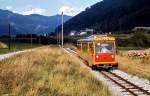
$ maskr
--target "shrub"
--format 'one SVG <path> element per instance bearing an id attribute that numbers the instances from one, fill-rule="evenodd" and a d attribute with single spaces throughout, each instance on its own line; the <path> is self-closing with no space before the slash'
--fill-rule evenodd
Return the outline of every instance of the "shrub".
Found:
<path id="1" fill-rule="evenodd" d="M 149 36 L 149 34 L 141 31 L 137 32 L 135 32 L 132 37 L 126 39 L 122 39 L 118 38 L 117 41 L 118 42 L 118 46 L 125 47 L 150 47 L 150 40 L 148 36 Z"/>

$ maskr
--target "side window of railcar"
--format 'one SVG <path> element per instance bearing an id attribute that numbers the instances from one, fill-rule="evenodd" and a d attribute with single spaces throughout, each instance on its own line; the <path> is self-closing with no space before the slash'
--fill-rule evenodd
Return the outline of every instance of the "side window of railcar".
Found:
<path id="1" fill-rule="evenodd" d="M 82 43 L 82 46 L 83 52 L 87 52 L 88 51 L 88 47 L 87 43 Z"/>
<path id="2" fill-rule="evenodd" d="M 90 53 L 94 53 L 94 50 L 93 43 L 90 43 L 89 46 L 89 51 Z"/>
<path id="3" fill-rule="evenodd" d="M 81 43 L 78 43 L 77 46 L 78 50 L 81 51 Z"/>

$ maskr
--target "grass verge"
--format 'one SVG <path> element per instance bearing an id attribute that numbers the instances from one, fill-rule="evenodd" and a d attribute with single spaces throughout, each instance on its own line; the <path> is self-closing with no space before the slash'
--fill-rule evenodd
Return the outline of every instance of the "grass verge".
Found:
<path id="1" fill-rule="evenodd" d="M 80 67 L 80 63 L 81 63 L 79 59 L 75 57 L 72 57 L 65 53 L 60 49 L 54 46 L 45 47 L 39 48 L 32 52 L 24 53 L 17 55 L 9 59 L 0 62 L 0 95 L 4 95 L 25 96 L 110 96 L 110 94 L 107 88 L 102 83 L 97 80 L 89 73 L 87 69 Z"/>
<path id="2" fill-rule="evenodd" d="M 7 45 L 2 42 L 0 42 L 0 48 L 7 48 Z"/>
<path id="3" fill-rule="evenodd" d="M 118 58 L 119 65 L 119 69 L 120 69 L 130 74 L 138 76 L 146 79 L 150 80 L 150 58 L 147 60 L 146 61 L 142 59 L 134 58 L 130 58 L 126 56 L 122 56 L 121 54 L 117 56 Z"/>
<path id="4" fill-rule="evenodd" d="M 16 44 L 12 44 L 10 50 L 7 48 L 0 48 L 0 54 L 4 54 L 8 53 L 22 50 L 27 49 L 38 47 L 42 46 L 43 45 L 36 44 L 32 44 L 32 47 L 30 43 L 14 43 Z"/>

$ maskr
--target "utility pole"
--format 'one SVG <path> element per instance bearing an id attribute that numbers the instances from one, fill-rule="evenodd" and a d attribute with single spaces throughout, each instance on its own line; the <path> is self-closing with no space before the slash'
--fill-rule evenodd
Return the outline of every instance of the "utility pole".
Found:
<path id="1" fill-rule="evenodd" d="M 62 13 L 62 45 L 61 43 L 63 49 L 63 42 L 64 44 L 63 40 L 64 36 L 63 37 L 64 32 L 64 28 L 63 24 L 64 24 L 63 12 Z"/>
<path id="2" fill-rule="evenodd" d="M 56 31 L 57 33 L 56 37 L 57 41 L 57 45 L 59 45 L 59 37 L 58 33 L 59 35 L 58 31 Z"/>
<path id="3" fill-rule="evenodd" d="M 122 31 L 122 27 L 121 20 L 119 20 L 119 25 L 120 29 L 119 27 L 120 33 Z"/>
<path id="4" fill-rule="evenodd" d="M 11 45 L 11 33 L 10 28 L 11 26 L 9 22 L 8 28 L 9 26 L 8 30 L 9 28 L 8 32 L 9 30 L 9 51 L 11 48 L 10 49 Z"/>
<path id="5" fill-rule="evenodd" d="M 41 43 L 41 35 L 39 33 L 39 46 Z"/>
<path id="6" fill-rule="evenodd" d="M 59 34 L 59 46 L 61 46 L 61 32 L 59 32 L 58 36 Z"/>
<path id="7" fill-rule="evenodd" d="M 30 39 L 31 47 L 32 49 L 32 32 L 30 35 Z"/>

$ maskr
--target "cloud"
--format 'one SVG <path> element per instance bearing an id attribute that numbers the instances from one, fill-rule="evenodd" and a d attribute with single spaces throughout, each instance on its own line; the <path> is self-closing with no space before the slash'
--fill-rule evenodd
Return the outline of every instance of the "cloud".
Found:
<path id="1" fill-rule="evenodd" d="M 39 7 L 29 6 L 25 6 L 27 7 L 17 9 L 17 10 L 11 6 L 6 6 L 5 9 L 8 10 L 12 11 L 12 12 L 24 15 L 37 14 L 43 15 L 44 14 L 46 10 Z"/>
<path id="2" fill-rule="evenodd" d="M 15 13 L 21 13 L 19 11 L 13 10 L 11 11 Z"/>
<path id="3" fill-rule="evenodd" d="M 62 6 L 61 8 L 60 6 L 59 13 L 60 15 L 63 11 L 64 13 L 64 14 L 72 16 L 78 15 L 77 14 L 84 10 L 84 8 L 79 8 L 68 6 Z"/>
<path id="4" fill-rule="evenodd" d="M 10 6 L 6 6 L 6 8 L 4 9 L 10 10 L 14 7 Z"/>
<path id="5" fill-rule="evenodd" d="M 22 10 L 21 14 L 26 15 L 34 14 L 38 14 L 42 15 L 45 11 L 46 10 L 38 7 L 30 7 L 28 8 L 24 8 L 26 9 Z"/>

